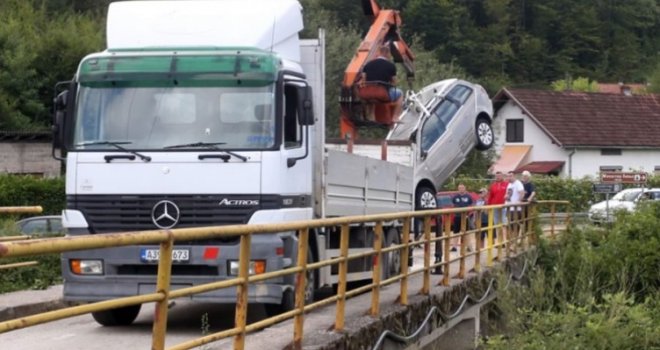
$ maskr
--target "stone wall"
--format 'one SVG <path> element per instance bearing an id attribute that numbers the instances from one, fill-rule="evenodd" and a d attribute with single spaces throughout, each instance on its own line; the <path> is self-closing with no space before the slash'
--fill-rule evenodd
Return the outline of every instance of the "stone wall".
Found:
<path id="1" fill-rule="evenodd" d="M 61 166 L 60 162 L 52 158 L 51 153 L 51 146 L 50 142 L 19 142 L 0 142 L 0 173 L 42 175 L 46 177 L 56 177 L 60 176 L 60 170 Z"/>

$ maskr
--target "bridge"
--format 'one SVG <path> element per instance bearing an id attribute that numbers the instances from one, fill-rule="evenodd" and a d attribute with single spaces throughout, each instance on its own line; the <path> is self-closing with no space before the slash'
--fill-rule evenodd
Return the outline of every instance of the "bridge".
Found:
<path id="1" fill-rule="evenodd" d="M 361 216 L 267 225 L 248 225 L 168 230 L 35 240 L 0 242 L 0 257 L 29 256 L 73 250 L 156 243 L 161 246 L 157 288 L 153 293 L 70 307 L 0 322 L 0 342 L 11 349 L 66 349 L 85 344 L 85 349 L 123 348 L 128 349 L 230 349 L 403 349 L 434 348 L 470 349 L 480 331 L 481 307 L 496 297 L 496 291 L 523 275 L 540 235 L 553 238 L 567 227 L 569 215 L 561 216 L 556 212 L 570 213 L 569 203 L 564 201 L 543 201 L 530 208 L 526 205 L 520 216 L 512 217 L 506 225 L 493 223 L 494 210 L 500 206 Z M 167 258 L 175 241 L 226 237 L 240 235 L 241 251 L 239 277 L 206 285 L 170 290 L 169 282 L 172 260 Z M 296 266 L 259 275 L 248 275 L 249 250 L 251 235 L 297 230 L 301 247 L 306 247 L 309 228 L 338 226 L 342 228 L 340 256 L 311 263 L 300 253 Z M 248 286 L 285 274 L 297 274 L 296 302 L 294 310 L 267 319 L 262 306 L 246 304 Z M 379 258 L 375 258 L 371 282 L 350 289 L 346 281 L 348 260 L 367 256 L 380 256 L 391 253 L 400 254 L 400 272 L 383 280 Z M 87 313 L 124 306 L 154 302 L 154 308 L 144 308 L 134 325 L 126 327 L 102 327 L 95 324 Z M 306 270 L 336 264 L 340 278 L 336 290 L 323 290 L 312 304 L 304 304 L 304 286 Z M 348 225 L 374 223 L 376 236 L 373 249 L 353 254 L 348 249 Z M 237 288 L 236 306 L 200 304 L 185 301 L 186 296 L 220 288 Z M 489 217 L 488 226 L 468 229 L 464 218 L 460 233 L 451 234 L 449 215 L 465 216 L 468 210 L 486 211 Z M 398 220 L 403 223 L 402 243 L 383 248 L 383 223 Z M 449 238 L 474 236 L 478 249 L 469 252 L 464 238 L 457 252 L 450 252 Z M 422 222 L 422 234 L 417 238 L 411 235 L 414 219 Z M 435 245 L 442 242 L 443 259 L 435 261 Z M 443 227 L 433 227 L 435 217 L 443 217 Z M 408 259 L 411 248 L 413 264 L 409 268 Z M 541 210 L 549 213 L 544 215 L 537 214 Z M 505 230 L 508 234 L 494 234 Z"/>

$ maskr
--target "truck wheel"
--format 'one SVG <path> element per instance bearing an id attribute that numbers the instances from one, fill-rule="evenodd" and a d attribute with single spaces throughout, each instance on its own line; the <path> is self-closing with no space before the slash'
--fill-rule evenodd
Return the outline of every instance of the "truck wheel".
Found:
<path id="1" fill-rule="evenodd" d="M 401 255 L 400 250 L 389 252 L 383 255 L 382 277 L 385 279 L 398 275 L 400 273 Z M 400 238 L 399 231 L 395 228 L 391 228 L 386 232 L 385 243 L 384 248 L 400 244 Z"/>
<path id="2" fill-rule="evenodd" d="M 295 309 L 295 290 L 291 288 L 287 288 L 282 295 L 282 300 L 280 304 L 264 304 L 266 315 L 269 317 L 275 316 L 288 311 Z M 307 270 L 306 274 L 305 297 L 305 305 L 311 304 L 314 300 L 316 285 L 315 270 Z M 313 263 L 314 259 L 312 255 L 312 250 L 308 247 L 307 264 Z"/>
<path id="3" fill-rule="evenodd" d="M 137 317 L 141 308 L 141 304 L 139 304 L 104 311 L 92 312 L 92 316 L 96 322 L 104 326 L 123 326 L 130 325 Z"/>
<path id="4" fill-rule="evenodd" d="M 482 117 L 477 120 L 476 125 L 476 135 L 477 141 L 476 148 L 481 151 L 487 150 L 491 148 L 494 142 L 494 135 L 492 127 L 488 120 Z"/>

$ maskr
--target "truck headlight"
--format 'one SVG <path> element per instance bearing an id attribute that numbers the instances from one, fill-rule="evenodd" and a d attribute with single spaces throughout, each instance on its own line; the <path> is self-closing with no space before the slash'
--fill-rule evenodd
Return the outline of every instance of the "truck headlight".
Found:
<path id="1" fill-rule="evenodd" d="M 260 274 L 265 273 L 266 269 L 266 260 L 253 260 L 249 262 L 249 275 Z M 228 274 L 230 275 L 237 276 L 239 271 L 239 261 L 229 261 L 229 269 Z"/>
<path id="2" fill-rule="evenodd" d="M 69 261 L 71 270 L 74 274 L 81 275 L 103 275 L 103 260 L 85 260 L 73 259 Z"/>

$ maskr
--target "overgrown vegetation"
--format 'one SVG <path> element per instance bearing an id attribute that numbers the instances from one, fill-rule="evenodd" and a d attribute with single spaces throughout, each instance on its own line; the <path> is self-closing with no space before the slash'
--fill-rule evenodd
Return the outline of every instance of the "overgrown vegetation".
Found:
<path id="1" fill-rule="evenodd" d="M 530 271 L 528 283 L 514 286 L 500 292 L 496 304 L 501 311 L 505 325 L 504 334 L 484 340 L 484 349 L 564 349 L 567 345 L 576 349 L 655 349 L 660 347 L 660 253 L 660 203 L 647 203 L 634 213 L 623 213 L 613 228 L 607 231 L 593 228 L 573 229 L 564 235 L 558 244 L 551 246 L 547 244 L 541 245 L 536 267 Z"/>
<path id="2" fill-rule="evenodd" d="M 546 176 L 542 177 L 534 177 L 532 180 L 536 186 L 537 200 L 570 200 L 573 212 L 586 212 L 591 204 L 600 201 L 605 200 L 605 194 L 593 194 L 593 183 L 599 181 L 594 178 L 587 177 L 580 179 L 571 179 L 553 176 Z M 455 190 L 460 182 L 465 184 L 468 191 L 478 191 L 479 188 L 484 187 L 488 188 L 493 179 L 481 177 L 478 173 L 472 173 L 471 176 L 464 175 L 460 175 L 446 182 L 443 187 L 443 190 Z M 660 176 L 650 176 L 647 180 L 646 187 L 660 187 Z"/>
<path id="3" fill-rule="evenodd" d="M 651 82 L 650 91 L 658 91 L 660 39 L 660 7 L 655 0 L 604 1 L 560 0 L 548 2 L 513 0 L 467 1 L 461 0 L 378 0 L 382 7 L 400 10 L 403 20 L 402 33 L 416 54 L 417 79 L 412 88 L 418 88 L 430 82 L 452 77 L 468 78 L 483 85 L 492 95 L 504 85 L 511 86 L 549 88 L 550 82 L 570 76 L 605 82 Z M 50 123 L 49 112 L 54 82 L 71 79 L 81 58 L 86 54 L 103 49 L 105 16 L 109 0 L 2 0 L 0 6 L 0 129 L 46 129 Z M 327 122 L 329 135 L 337 135 L 338 107 L 336 103 L 343 72 L 369 24 L 362 11 L 360 0 L 301 0 L 304 10 L 306 37 L 315 37 L 319 27 L 327 31 Z"/>
<path id="4" fill-rule="evenodd" d="M 37 261 L 37 265 L 31 266 L 0 270 L 0 293 L 4 293 L 22 290 L 37 289 L 43 289 L 56 284 L 61 283 L 61 277 L 60 260 L 59 255 L 50 255 L 46 256 L 42 256 L 18 258 L 0 259 L 0 265 L 31 261 Z M 16 229 L 12 218 L 0 219 L 0 236 L 11 236 L 20 234 Z"/>
<path id="5" fill-rule="evenodd" d="M 64 179 L 47 179 L 28 176 L 0 175 L 0 206 L 28 206 L 41 205 L 44 209 L 43 214 L 59 214 L 65 205 Z M 44 289 L 52 285 L 61 283 L 60 260 L 58 255 L 5 259 L 0 259 L 0 264 L 7 264 L 26 261 L 38 261 L 37 266 L 23 267 L 0 271 L 0 293 L 30 289 Z M 25 214 L 14 216 L 3 216 L 0 220 L 0 236 L 20 235 L 13 223 Z"/>
<path id="6" fill-rule="evenodd" d="M 64 209 L 66 200 L 63 178 L 40 178 L 28 176 L 23 176 L 0 174 L 0 206 L 34 206 L 39 205 L 43 207 L 43 215 L 55 215 L 60 214 L 62 209 Z"/>

